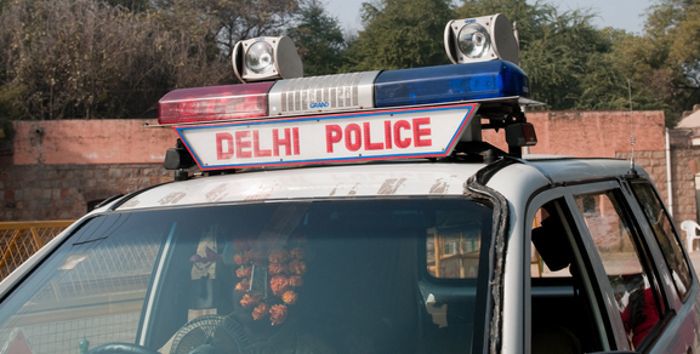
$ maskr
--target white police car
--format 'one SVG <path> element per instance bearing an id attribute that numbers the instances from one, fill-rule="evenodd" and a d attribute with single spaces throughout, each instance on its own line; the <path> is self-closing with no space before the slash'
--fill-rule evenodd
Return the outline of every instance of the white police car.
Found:
<path id="1" fill-rule="evenodd" d="M 692 353 L 699 349 L 699 284 L 661 200 L 643 170 L 624 161 L 605 159 L 522 159 L 519 148 L 537 142 L 521 108 L 528 93 L 527 77 L 513 62 L 479 57 L 497 52 L 499 42 L 480 23 L 500 23 L 498 17 L 448 23 L 446 38 L 456 62 L 472 56 L 480 60 L 463 64 L 270 81 L 172 91 L 161 100 L 160 124 L 175 126 L 182 143 L 168 152 L 165 165 L 178 171 L 176 181 L 113 199 L 73 224 L 0 284 L 0 353 L 560 353 L 617 352 Z M 294 71 L 279 63 L 279 38 L 243 42 L 233 57 L 243 80 Z M 509 150 L 508 154 L 480 141 L 481 129 L 505 129 Z M 192 176 L 186 169 L 195 163 L 205 176 Z"/>

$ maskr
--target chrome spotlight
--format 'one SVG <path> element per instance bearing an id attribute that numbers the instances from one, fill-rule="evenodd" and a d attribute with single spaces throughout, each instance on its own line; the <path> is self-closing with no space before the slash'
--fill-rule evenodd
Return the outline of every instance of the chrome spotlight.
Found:
<path id="1" fill-rule="evenodd" d="M 503 14 L 496 14 L 491 16 L 454 20 L 447 23 L 444 33 L 444 41 L 445 49 L 450 60 L 454 63 L 463 63 L 485 61 L 497 59 L 503 59 L 518 64 L 519 60 L 519 45 L 516 31 L 510 21 Z"/>
<path id="2" fill-rule="evenodd" d="M 292 40 L 288 37 L 284 36 L 278 37 L 261 37 L 239 41 L 234 47 L 232 57 L 232 61 L 234 72 L 237 78 L 243 82 L 272 80 L 279 79 L 295 78 L 303 76 L 303 65 Z"/>

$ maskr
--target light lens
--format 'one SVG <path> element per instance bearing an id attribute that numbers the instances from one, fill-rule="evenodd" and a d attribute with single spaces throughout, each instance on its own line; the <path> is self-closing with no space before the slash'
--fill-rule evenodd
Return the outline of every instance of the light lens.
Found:
<path id="1" fill-rule="evenodd" d="M 520 68 L 510 62 L 499 60 L 482 62 L 395 70 L 384 70 L 375 81 L 375 107 L 384 107 L 451 102 L 480 99 L 518 96 L 527 97 L 529 92 L 527 76 Z"/>
<path id="2" fill-rule="evenodd" d="M 159 100 L 159 112 L 158 123 L 163 124 L 177 124 L 191 122 L 205 122 L 210 121 L 262 117 L 267 116 L 267 95 L 274 82 L 261 82 L 257 83 L 191 88 L 174 90 L 168 93 Z"/>
<path id="3" fill-rule="evenodd" d="M 486 54 L 491 46 L 489 33 L 484 27 L 476 23 L 472 23 L 465 26 L 459 31 L 458 38 L 458 45 L 461 52 L 463 54 L 469 58 L 479 58 Z"/>
<path id="4" fill-rule="evenodd" d="M 250 47 L 246 52 L 245 57 L 245 64 L 248 69 L 257 74 L 262 74 L 271 70 L 274 62 L 273 55 L 273 49 L 271 45 L 264 41 L 258 41 L 253 44 Z"/>

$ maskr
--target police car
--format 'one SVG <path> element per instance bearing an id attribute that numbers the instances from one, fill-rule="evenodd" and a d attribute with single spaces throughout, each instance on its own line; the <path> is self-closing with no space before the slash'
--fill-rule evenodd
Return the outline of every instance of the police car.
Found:
<path id="1" fill-rule="evenodd" d="M 527 76 L 517 65 L 517 35 L 502 15 L 448 22 L 445 32 L 446 49 L 454 65 L 366 72 L 304 78 L 292 44 L 285 36 L 242 41 L 233 53 L 234 69 L 244 84 L 175 90 L 161 99 L 159 124 L 174 128 L 180 138 L 177 146 L 167 152 L 165 166 L 176 171 L 177 180 L 110 200 L 69 227 L 0 284 L 0 353 L 576 353 L 609 352 L 693 353 L 700 348 L 699 285 L 670 218 L 645 171 L 627 162 L 613 159 L 523 158 L 520 150 L 537 142 L 534 129 L 526 120 L 529 90 Z M 509 148 L 506 153 L 480 140 L 484 129 L 504 131 Z"/>

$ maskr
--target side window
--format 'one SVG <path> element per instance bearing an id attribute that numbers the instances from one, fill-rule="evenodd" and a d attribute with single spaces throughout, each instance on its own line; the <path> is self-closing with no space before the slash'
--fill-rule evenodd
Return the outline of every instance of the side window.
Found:
<path id="1" fill-rule="evenodd" d="M 530 233 L 532 249 L 531 260 L 531 354 L 596 352 L 604 350 L 603 343 L 605 329 L 600 316 L 595 297 L 587 277 L 577 259 L 578 249 L 573 240 L 579 238 L 566 203 L 562 198 L 548 202 L 537 210 L 531 223 L 532 228 Z"/>
<path id="2" fill-rule="evenodd" d="M 620 204 L 622 197 L 611 191 L 600 193 L 580 195 L 575 197 L 578 208 L 592 237 L 593 242 L 602 262 L 603 267 L 611 286 L 615 293 L 620 316 L 631 347 L 636 349 L 640 347 L 659 322 L 664 309 L 657 279 L 650 270 L 651 263 L 646 250 L 643 246 L 642 240 L 628 221 L 627 214 Z M 591 199 L 595 200 L 596 211 L 590 210 Z"/>
<path id="3" fill-rule="evenodd" d="M 682 248 L 679 239 L 673 230 L 671 221 L 668 216 L 664 211 L 662 204 L 651 185 L 645 182 L 632 183 L 632 188 L 635 195 L 644 212 L 662 252 L 680 297 L 683 298 L 687 292 L 691 284 L 691 275 L 689 266 L 683 254 Z"/>

